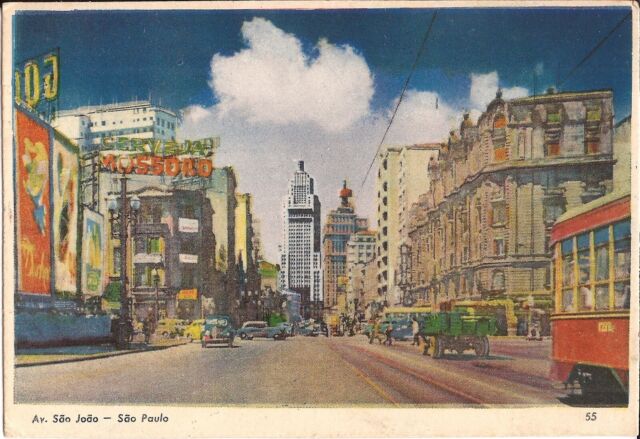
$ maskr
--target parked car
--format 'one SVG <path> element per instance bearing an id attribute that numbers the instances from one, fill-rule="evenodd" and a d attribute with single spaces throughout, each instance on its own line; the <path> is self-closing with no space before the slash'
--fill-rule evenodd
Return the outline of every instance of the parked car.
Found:
<path id="1" fill-rule="evenodd" d="M 233 327 L 231 317 L 224 315 L 212 315 L 205 318 L 204 332 L 201 341 L 202 349 L 212 344 L 226 344 L 230 347 L 233 347 L 233 343 L 236 333 Z"/>
<path id="2" fill-rule="evenodd" d="M 237 332 L 237 336 L 244 340 L 247 339 L 251 340 L 255 337 L 266 337 L 266 333 L 267 323 L 263 321 L 246 321 L 242 326 Z"/>
<path id="3" fill-rule="evenodd" d="M 187 338 L 190 341 L 197 340 L 201 340 L 202 336 L 204 332 L 205 320 L 203 319 L 193 320 L 183 331 L 183 336 Z"/>
<path id="4" fill-rule="evenodd" d="M 177 336 L 182 335 L 184 328 L 184 324 L 182 320 L 176 319 L 160 319 L 157 324 L 155 332 L 165 338 L 172 338 Z"/>
<path id="5" fill-rule="evenodd" d="M 307 325 L 298 327 L 297 330 L 298 335 L 315 337 L 319 335 L 320 331 L 318 325 L 310 324 Z"/>
<path id="6" fill-rule="evenodd" d="M 285 340 L 290 334 L 290 325 L 287 323 L 281 323 L 275 326 L 266 328 L 266 338 L 272 338 L 275 340 Z"/>

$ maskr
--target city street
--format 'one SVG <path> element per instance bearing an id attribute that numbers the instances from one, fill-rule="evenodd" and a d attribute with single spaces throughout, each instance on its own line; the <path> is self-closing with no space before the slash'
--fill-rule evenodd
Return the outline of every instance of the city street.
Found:
<path id="1" fill-rule="evenodd" d="M 198 343 L 157 351 L 72 363 L 16 368 L 15 398 L 17 403 L 48 402 L 116 404 L 141 403 L 179 404 L 323 406 L 344 405 L 472 405 L 476 406 L 561 404 L 558 398 L 562 392 L 553 388 L 548 379 L 550 341 L 532 342 L 513 339 L 491 339 L 491 356 L 479 360 L 473 355 L 448 355 L 438 361 L 422 355 L 422 350 L 406 342 L 397 342 L 390 347 L 375 343 L 371 345 L 363 335 L 353 337 L 313 338 L 299 336 L 282 341 L 259 339 L 248 341 L 236 340 L 236 348 L 212 347 L 203 350 Z M 73 383 L 62 388 L 59 383 Z"/>

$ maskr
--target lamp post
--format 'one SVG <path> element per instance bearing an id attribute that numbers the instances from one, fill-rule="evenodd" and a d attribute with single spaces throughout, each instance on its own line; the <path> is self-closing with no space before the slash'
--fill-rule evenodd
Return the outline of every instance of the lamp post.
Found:
<path id="1" fill-rule="evenodd" d="M 159 320 L 159 287 L 160 277 L 157 267 L 152 270 L 153 279 L 153 283 L 155 288 L 155 322 L 157 326 L 157 324 Z"/>
<path id="2" fill-rule="evenodd" d="M 109 218 L 111 226 L 111 234 L 114 239 L 119 239 L 121 251 L 120 270 L 120 282 L 121 286 L 120 297 L 120 316 L 116 336 L 116 345 L 117 349 L 128 349 L 129 345 L 129 333 L 131 330 L 131 320 L 127 290 L 127 259 L 128 229 L 129 225 L 135 226 L 137 219 L 137 214 L 140 207 L 140 199 L 135 195 L 129 199 L 129 205 L 127 202 L 127 178 L 124 174 L 120 179 L 121 187 L 120 189 L 119 200 L 114 194 L 109 197 L 107 205 L 109 212 Z"/>

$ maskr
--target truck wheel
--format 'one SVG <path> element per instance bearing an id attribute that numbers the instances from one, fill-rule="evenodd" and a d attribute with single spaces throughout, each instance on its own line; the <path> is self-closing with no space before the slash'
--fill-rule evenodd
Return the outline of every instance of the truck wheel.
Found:
<path id="1" fill-rule="evenodd" d="M 245 333 L 241 333 L 240 336 L 241 339 L 244 340 L 248 337 L 247 336 Z"/>
<path id="2" fill-rule="evenodd" d="M 483 346 L 482 355 L 484 357 L 488 357 L 490 352 L 490 348 L 489 341 L 487 336 L 483 336 L 481 340 Z"/>
<path id="3" fill-rule="evenodd" d="M 434 359 L 439 359 L 443 357 L 445 348 L 445 344 L 443 338 L 440 336 L 435 336 L 434 339 L 433 355 L 432 355 Z"/>

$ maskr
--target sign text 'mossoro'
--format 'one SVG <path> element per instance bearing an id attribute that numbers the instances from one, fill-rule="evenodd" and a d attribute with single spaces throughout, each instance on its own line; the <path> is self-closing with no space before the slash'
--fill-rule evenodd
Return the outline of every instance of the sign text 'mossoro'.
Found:
<path id="1" fill-rule="evenodd" d="M 165 175 L 171 177 L 182 175 L 186 177 L 193 177 L 197 176 L 207 178 L 210 176 L 213 170 L 213 163 L 211 159 L 190 157 L 175 157 L 177 156 L 164 157 L 153 155 L 136 155 L 138 156 L 124 155 L 106 154 L 101 157 L 102 168 L 110 172 L 115 172 L 123 174 L 154 175 Z"/>

